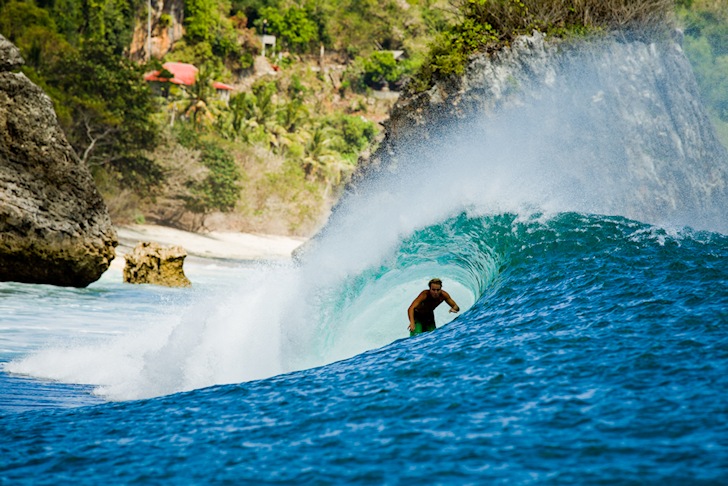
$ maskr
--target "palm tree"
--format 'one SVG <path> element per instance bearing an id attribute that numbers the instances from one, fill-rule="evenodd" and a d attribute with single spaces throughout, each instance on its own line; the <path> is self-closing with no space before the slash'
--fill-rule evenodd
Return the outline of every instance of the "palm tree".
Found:
<path id="1" fill-rule="evenodd" d="M 241 93 L 232 97 L 229 104 L 231 115 L 231 127 L 234 133 L 234 138 L 241 137 L 247 141 L 251 132 L 262 126 L 265 132 L 271 132 L 277 125 L 275 118 L 276 112 L 276 105 L 274 101 L 275 85 L 271 83 L 254 86 L 251 92 Z"/>
<path id="2" fill-rule="evenodd" d="M 187 103 L 182 112 L 191 120 L 196 130 L 200 130 L 204 121 L 212 122 L 214 118 L 213 108 L 211 103 L 214 93 L 214 89 L 212 83 L 214 72 L 204 64 L 198 73 L 194 84 L 187 89 Z"/>
<path id="3" fill-rule="evenodd" d="M 281 107 L 278 114 L 279 123 L 286 128 L 289 133 L 295 133 L 308 117 L 308 110 L 300 99 L 293 99 Z"/>
<path id="4" fill-rule="evenodd" d="M 302 159 L 304 171 L 308 177 L 325 181 L 329 181 L 329 175 L 327 170 L 327 166 L 331 161 L 335 159 L 335 152 L 329 148 L 331 140 L 329 134 L 330 130 L 326 127 L 318 125 L 310 132 L 306 131 L 302 131 L 304 153 Z"/>

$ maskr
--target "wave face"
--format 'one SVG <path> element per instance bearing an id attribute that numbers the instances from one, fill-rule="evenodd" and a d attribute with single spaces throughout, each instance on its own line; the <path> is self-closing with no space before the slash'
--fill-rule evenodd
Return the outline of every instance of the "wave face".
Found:
<path id="1" fill-rule="evenodd" d="M 35 351 L 6 363 L 5 372 L 90 386 L 104 399 L 120 401 L 83 408 L 0 416 L 0 472 L 13 483 L 76 478 L 81 466 L 85 482 L 142 482 L 157 478 L 201 482 L 310 482 L 314 483 L 491 482 L 618 483 L 669 480 L 676 483 L 723 482 L 728 461 L 728 411 L 722 402 L 728 388 L 728 247 L 725 193 L 701 188 L 728 187 L 724 161 L 709 161 L 717 170 L 689 172 L 668 156 L 657 185 L 645 185 L 640 170 L 655 176 L 648 166 L 627 168 L 622 138 L 604 136 L 597 141 L 599 160 L 580 158 L 589 147 L 574 152 L 577 136 L 560 137 L 562 130 L 591 120 L 595 81 L 579 70 L 563 100 L 558 90 L 497 114 L 443 128 L 438 138 L 408 142 L 394 164 L 372 174 L 339 204 L 325 230 L 306 249 L 297 265 L 252 268 L 234 282 L 208 293 L 174 294 L 162 309 L 131 301 L 123 291 L 109 291 L 105 300 L 121 299 L 123 310 L 148 328 L 100 343 Z M 457 317 L 438 308 L 438 331 L 407 339 L 406 308 L 433 275 L 439 277 L 463 310 Z"/>

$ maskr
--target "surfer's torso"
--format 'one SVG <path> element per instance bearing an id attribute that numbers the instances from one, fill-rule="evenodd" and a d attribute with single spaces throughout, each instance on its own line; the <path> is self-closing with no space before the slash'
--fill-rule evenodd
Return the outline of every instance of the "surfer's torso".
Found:
<path id="1" fill-rule="evenodd" d="M 414 310 L 415 320 L 423 324 L 430 325 L 434 328 L 435 324 L 434 309 L 442 303 L 446 299 L 441 295 L 436 297 L 431 295 L 429 291 L 425 290 L 426 297 Z"/>

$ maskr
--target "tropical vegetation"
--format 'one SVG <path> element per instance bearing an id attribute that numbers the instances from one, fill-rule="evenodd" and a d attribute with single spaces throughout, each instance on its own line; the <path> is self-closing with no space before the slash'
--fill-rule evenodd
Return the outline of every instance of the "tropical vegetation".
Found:
<path id="1" fill-rule="evenodd" d="M 162 59 L 134 56 L 130 50 L 137 32 L 146 30 L 148 2 L 141 0 L 0 0 L 0 33 L 19 46 L 27 63 L 22 70 L 51 96 L 66 136 L 82 161 L 89 166 L 116 222 L 150 221 L 193 229 L 223 228 L 309 235 L 318 226 L 356 165 L 358 157 L 375 144 L 392 101 L 386 90 L 426 90 L 437 80 L 462 73 L 471 55 L 508 45 L 517 36 L 538 29 L 554 37 L 572 37 L 618 28 L 636 35 L 675 18 L 685 31 L 685 47 L 716 125 L 728 143 L 728 0 L 392 0 L 177 0 L 184 8 L 184 35 Z M 144 74 L 155 70 L 169 77 L 162 64 L 169 61 L 191 63 L 200 68 L 193 86 L 154 85 L 144 81 Z M 156 32 L 172 28 L 175 20 L 168 12 L 154 19 Z M 226 100 L 214 87 L 215 80 L 232 84 L 238 89 Z M 261 33 L 276 36 L 276 45 L 262 58 Z"/>
<path id="2" fill-rule="evenodd" d="M 678 15 L 684 30 L 685 38 L 683 43 L 684 49 L 693 66 L 694 71 L 710 115 L 723 143 L 728 147 L 728 0 L 679 0 L 678 5 Z"/>

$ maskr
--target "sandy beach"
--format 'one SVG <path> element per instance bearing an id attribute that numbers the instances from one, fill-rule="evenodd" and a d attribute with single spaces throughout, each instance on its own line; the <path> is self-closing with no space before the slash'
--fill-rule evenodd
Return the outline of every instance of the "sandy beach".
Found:
<path id="1" fill-rule="evenodd" d="M 212 232 L 201 234 L 188 232 L 172 228 L 154 225 L 115 226 L 118 235 L 119 245 L 116 249 L 117 257 L 113 260 L 112 265 L 123 268 L 125 262 L 124 255 L 131 251 L 139 242 L 155 242 L 165 246 L 177 245 L 185 249 L 189 257 L 196 258 L 235 260 L 283 260 L 291 258 L 292 251 L 302 244 L 307 239 L 274 235 L 266 235 L 232 232 Z"/>

